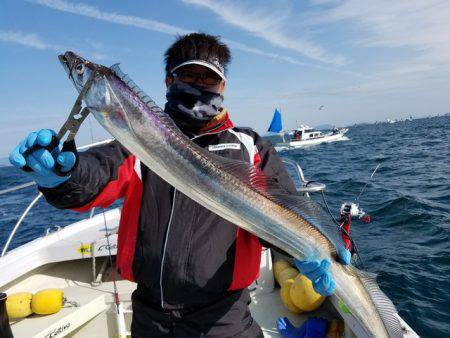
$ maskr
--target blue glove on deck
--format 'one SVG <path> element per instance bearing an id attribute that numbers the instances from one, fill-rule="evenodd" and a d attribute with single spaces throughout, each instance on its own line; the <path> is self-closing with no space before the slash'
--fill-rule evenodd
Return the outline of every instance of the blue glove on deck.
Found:
<path id="1" fill-rule="evenodd" d="M 294 338 L 305 337 L 306 331 L 306 327 L 307 326 L 303 325 L 297 328 L 291 323 L 287 317 L 279 317 L 277 320 L 276 325 L 277 323 L 277 328 L 279 332 L 283 338 Z"/>
<path id="2" fill-rule="evenodd" d="M 56 175 L 55 166 L 56 162 L 60 164 L 62 173 L 68 173 L 73 167 L 76 161 L 76 157 L 75 153 L 70 151 L 66 152 L 61 152 L 59 147 L 55 147 L 51 152 L 44 148 L 38 149 L 34 151 L 25 158 L 22 154 L 32 147 L 37 145 L 43 147 L 49 145 L 56 134 L 53 130 L 43 129 L 31 133 L 9 154 L 9 159 L 12 165 L 18 168 L 22 168 L 27 165 L 32 171 L 23 171 L 41 187 L 48 188 L 52 188 L 57 186 L 66 181 L 70 178 L 70 174 L 63 176 Z"/>
<path id="3" fill-rule="evenodd" d="M 324 296 L 329 296 L 333 294 L 335 287 L 335 283 L 329 273 L 330 262 L 327 258 L 321 261 L 317 260 L 307 260 L 305 261 L 295 260 L 295 264 L 298 269 L 300 273 L 304 275 L 311 280 L 315 291 L 320 294 Z M 351 260 L 351 254 L 348 250 L 342 249 L 339 253 L 339 257 L 342 264 L 346 265 L 350 264 Z"/>
<path id="4" fill-rule="evenodd" d="M 326 335 L 326 330 L 329 322 L 325 319 L 321 318 L 309 317 L 301 326 L 297 328 L 291 323 L 287 317 L 279 317 L 276 323 L 279 332 L 283 338 L 324 338 Z"/>

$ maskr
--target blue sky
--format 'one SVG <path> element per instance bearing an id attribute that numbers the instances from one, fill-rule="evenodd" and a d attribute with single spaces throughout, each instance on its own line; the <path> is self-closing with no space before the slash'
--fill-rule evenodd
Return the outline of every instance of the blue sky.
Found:
<path id="1" fill-rule="evenodd" d="M 58 53 L 71 49 L 94 61 L 107 65 L 120 62 L 123 69 L 161 106 L 165 101 L 163 54 L 177 34 L 199 31 L 220 35 L 231 48 L 233 59 L 230 66 L 225 101 L 235 124 L 253 127 L 263 133 L 269 124 L 275 107 L 281 107 L 285 128 L 293 128 L 297 121 L 315 125 L 325 123 L 343 125 L 358 122 L 371 122 L 388 118 L 421 117 L 449 112 L 450 72 L 450 1 L 422 0 L 377 1 L 339 0 L 222 1 L 216 0 L 131 1 L 3 0 L 0 5 L 0 131 L 2 138 L 0 145 L 0 157 L 4 157 L 30 131 L 41 128 L 59 129 L 76 97 L 75 91 L 57 60 Z M 103 138 L 106 134 L 93 120 L 85 122 L 78 139 L 80 145 L 89 142 L 91 124 L 95 140 Z"/>

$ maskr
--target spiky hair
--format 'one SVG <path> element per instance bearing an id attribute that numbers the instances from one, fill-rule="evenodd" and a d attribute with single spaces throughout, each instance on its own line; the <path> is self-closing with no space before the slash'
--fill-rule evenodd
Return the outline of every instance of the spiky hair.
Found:
<path id="1" fill-rule="evenodd" d="M 169 47 L 165 53 L 165 66 L 166 74 L 170 75 L 171 70 L 182 63 L 191 60 L 200 60 L 209 61 L 214 60 L 221 65 L 225 72 L 227 72 L 227 67 L 231 59 L 231 54 L 227 45 L 220 41 L 220 37 L 202 33 L 193 33 L 181 36 L 178 36 L 175 42 Z"/>

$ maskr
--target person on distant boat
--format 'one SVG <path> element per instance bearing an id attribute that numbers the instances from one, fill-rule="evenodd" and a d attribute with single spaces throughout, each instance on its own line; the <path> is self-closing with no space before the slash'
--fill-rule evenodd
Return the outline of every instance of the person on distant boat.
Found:
<path id="1" fill-rule="evenodd" d="M 49 130 L 40 130 L 29 135 L 10 155 L 10 162 L 17 167 L 29 166 L 32 170 L 27 172 L 35 181 L 48 202 L 58 208 L 84 212 L 94 207 L 107 207 L 119 198 L 124 198 L 118 236 L 117 268 L 122 277 L 138 284 L 132 296 L 133 315 L 131 331 L 133 337 L 195 337 L 204 336 L 227 337 L 264 337 L 260 328 L 249 312 L 250 297 L 247 287 L 258 277 L 262 245 L 269 245 L 253 235 L 223 219 L 178 191 L 149 169 L 116 141 L 77 154 L 73 152 L 61 152 L 56 147 L 51 153 L 43 147 L 35 151 L 25 159 L 22 154 L 32 146 L 47 146 L 55 133 Z M 193 33 L 178 37 L 165 53 L 167 100 L 165 111 L 192 141 L 211 152 L 224 157 L 249 162 L 258 167 L 288 193 L 295 194 L 296 188 L 273 147 L 250 128 L 235 127 L 222 103 L 227 80 L 226 70 L 230 60 L 230 50 L 217 37 L 201 33 Z M 335 288 L 328 271 L 329 261 L 298 261 L 297 265 L 302 273 L 312 279 L 315 289 L 321 294 L 330 295 Z M 56 176 L 54 166 L 57 161 L 67 176 Z M 349 264 L 349 252 L 342 254 L 343 261 Z"/>

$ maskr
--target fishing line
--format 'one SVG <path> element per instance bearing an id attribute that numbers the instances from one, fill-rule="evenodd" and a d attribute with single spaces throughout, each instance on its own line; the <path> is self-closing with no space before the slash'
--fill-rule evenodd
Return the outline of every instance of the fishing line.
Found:
<path id="1" fill-rule="evenodd" d="M 94 143 L 93 129 L 92 126 L 91 114 L 88 115 L 88 120 L 90 132 L 91 139 L 91 143 Z"/>

